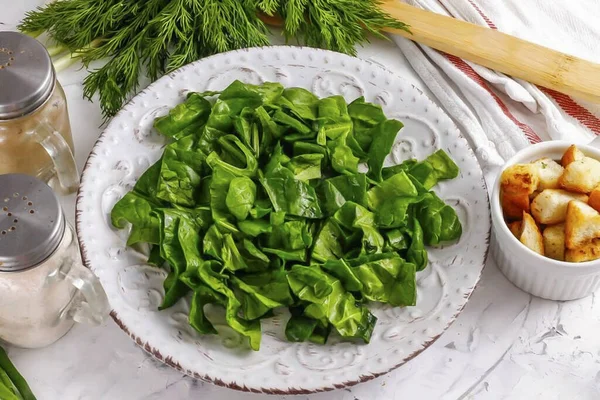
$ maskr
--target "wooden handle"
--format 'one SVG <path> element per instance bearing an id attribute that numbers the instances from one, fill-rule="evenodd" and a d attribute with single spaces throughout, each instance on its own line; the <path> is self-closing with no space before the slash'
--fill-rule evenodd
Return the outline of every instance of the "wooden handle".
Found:
<path id="1" fill-rule="evenodd" d="M 412 34 L 401 30 L 390 29 L 386 31 L 399 35 L 447 53 L 524 80 L 571 95 L 584 100 L 600 103 L 600 65 L 541 46 L 526 41 L 497 31 L 424 10 L 394 0 L 381 3 L 381 8 L 395 18 L 409 25 Z"/>
<path id="2" fill-rule="evenodd" d="M 409 25 L 411 33 L 402 30 L 385 29 L 385 31 L 399 35 L 447 53 L 476 63 L 494 70 L 591 102 L 600 103 L 600 65 L 538 45 L 526 41 L 501 32 L 417 8 L 395 0 L 387 0 L 381 4 L 381 8 L 395 18 Z M 276 26 L 282 26 L 281 18 L 260 15 L 265 23 Z"/>

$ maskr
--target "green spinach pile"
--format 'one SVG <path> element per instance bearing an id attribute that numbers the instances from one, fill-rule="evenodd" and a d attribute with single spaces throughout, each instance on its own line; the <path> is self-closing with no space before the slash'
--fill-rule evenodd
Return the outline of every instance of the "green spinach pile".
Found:
<path id="1" fill-rule="evenodd" d="M 410 160 L 394 167 L 383 167 L 402 122 L 386 118 L 380 106 L 357 99 L 348 105 L 340 95 L 320 99 L 307 90 L 267 83 L 257 86 L 236 81 L 221 92 L 192 93 L 165 116 L 155 120 L 154 127 L 171 140 L 160 159 L 141 176 L 133 189 L 112 208 L 112 224 L 119 229 L 132 225 L 127 245 L 143 242 L 153 245 L 148 262 L 169 271 L 164 283 L 165 295 L 161 310 L 170 307 L 189 292 L 193 292 L 188 322 L 201 334 L 218 333 L 203 311 L 206 304 L 223 305 L 227 324 L 249 340 L 251 348 L 258 351 L 261 337 L 260 319 L 271 317 L 275 308 L 288 307 L 291 315 L 285 331 L 288 340 L 325 343 L 332 329 L 344 338 L 359 338 L 368 343 L 377 319 L 366 307 L 368 300 L 398 306 L 410 306 L 416 303 L 416 272 L 427 266 L 426 246 L 459 239 L 462 229 L 455 211 L 430 190 L 439 180 L 457 177 L 458 167 L 441 149 L 422 161 Z M 367 173 L 359 172 L 366 163 Z"/>

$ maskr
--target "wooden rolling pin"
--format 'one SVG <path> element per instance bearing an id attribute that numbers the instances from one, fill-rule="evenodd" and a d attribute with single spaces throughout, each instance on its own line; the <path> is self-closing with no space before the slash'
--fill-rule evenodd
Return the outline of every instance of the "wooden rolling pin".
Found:
<path id="1" fill-rule="evenodd" d="M 387 32 L 394 33 L 444 52 L 521 79 L 571 95 L 577 98 L 592 102 L 600 103 L 600 65 L 535 44 L 498 31 L 466 22 L 411 6 L 396 0 L 384 0 L 380 7 L 393 17 L 409 25 L 412 34 L 402 30 L 386 29 Z M 277 20 L 268 17 L 265 22 L 277 25 Z"/>

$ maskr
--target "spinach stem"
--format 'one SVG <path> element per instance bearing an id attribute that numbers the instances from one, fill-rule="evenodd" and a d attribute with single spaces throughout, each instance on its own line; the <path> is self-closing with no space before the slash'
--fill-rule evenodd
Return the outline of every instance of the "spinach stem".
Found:
<path id="1" fill-rule="evenodd" d="M 4 349 L 0 346 L 0 368 L 8 377 L 12 382 L 20 395 L 13 398 L 19 400 L 36 400 L 36 397 L 35 397 L 26 381 L 13 364 L 8 357 L 8 356 Z M 7 400 L 11 400 L 14 399 L 3 393 L 3 388 L 9 391 L 10 395 L 10 389 L 0 384 L 0 398 Z"/>

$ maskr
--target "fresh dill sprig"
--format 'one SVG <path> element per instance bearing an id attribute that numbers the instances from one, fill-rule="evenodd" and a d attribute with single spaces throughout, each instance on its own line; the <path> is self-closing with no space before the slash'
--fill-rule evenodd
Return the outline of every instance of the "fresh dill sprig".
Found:
<path id="1" fill-rule="evenodd" d="M 268 28 L 259 17 L 259 13 L 271 16 L 280 16 L 283 20 L 283 32 L 288 41 L 295 39 L 300 43 L 313 47 L 319 47 L 354 55 L 356 51 L 355 46 L 367 42 L 369 34 L 382 38 L 381 29 L 386 28 L 409 29 L 406 25 L 392 18 L 380 9 L 378 0 L 101 0 L 58 0 L 27 13 L 19 26 L 22 32 L 36 36 L 45 31 L 56 45 L 51 49 L 57 53 L 65 49 L 71 53 L 69 57 L 80 59 L 86 67 L 95 60 L 107 59 L 107 63 L 98 69 L 92 70 L 84 81 L 84 96 L 89 99 L 98 94 L 103 115 L 108 119 L 118 112 L 126 100 L 137 91 L 142 70 L 153 80 L 166 73 L 205 56 L 236 49 L 268 45 Z"/>

